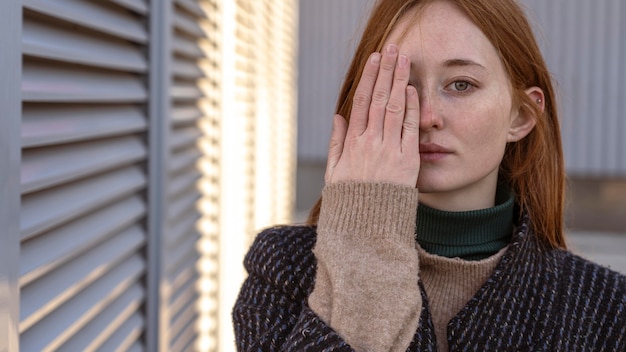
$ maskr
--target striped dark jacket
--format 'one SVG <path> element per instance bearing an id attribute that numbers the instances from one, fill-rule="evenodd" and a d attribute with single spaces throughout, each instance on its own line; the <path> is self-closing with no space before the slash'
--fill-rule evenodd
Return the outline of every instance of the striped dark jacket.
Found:
<path id="1" fill-rule="evenodd" d="M 449 351 L 626 351 L 626 277 L 606 268 L 590 262 L 569 252 L 548 247 L 529 231 L 528 222 L 526 217 L 518 227 L 509 248 L 486 283 L 448 325 Z M 315 227 L 273 227 L 259 234 L 244 261 L 249 276 L 243 285 L 233 312 L 237 348 L 242 351 L 353 351 L 348 344 L 307 307 L 307 298 L 314 286 L 316 263 L 312 250 L 316 240 Z M 408 351 L 437 351 L 436 338 L 423 286 L 420 285 L 424 299 L 419 326 Z"/>

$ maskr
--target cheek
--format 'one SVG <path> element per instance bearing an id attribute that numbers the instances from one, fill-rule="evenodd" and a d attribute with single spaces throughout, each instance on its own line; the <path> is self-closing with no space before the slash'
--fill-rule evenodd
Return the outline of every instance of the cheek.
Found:
<path id="1" fill-rule="evenodd" d="M 507 137 L 509 129 L 508 120 L 508 115 L 499 107 L 494 106 L 484 109 L 476 109 L 472 114 L 473 116 L 467 120 L 466 124 L 461 129 L 460 137 L 465 143 L 470 153 L 478 153 L 479 159 L 487 160 L 491 161 L 494 157 L 501 159 L 507 142 Z"/>

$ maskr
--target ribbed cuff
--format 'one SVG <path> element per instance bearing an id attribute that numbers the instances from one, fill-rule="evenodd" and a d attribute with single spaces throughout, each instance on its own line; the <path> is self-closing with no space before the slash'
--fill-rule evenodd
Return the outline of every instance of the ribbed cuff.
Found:
<path id="1" fill-rule="evenodd" d="M 355 236 L 364 240 L 387 239 L 404 241 L 408 244 L 414 244 L 415 219 L 418 202 L 418 192 L 416 188 L 386 183 L 371 183 L 343 182 L 326 185 L 323 190 L 321 210 L 318 225 L 318 233 L 322 233 L 326 229 L 332 229 L 332 232 L 339 233 L 347 237 Z M 402 236 L 398 239 L 388 238 L 391 236 Z"/>

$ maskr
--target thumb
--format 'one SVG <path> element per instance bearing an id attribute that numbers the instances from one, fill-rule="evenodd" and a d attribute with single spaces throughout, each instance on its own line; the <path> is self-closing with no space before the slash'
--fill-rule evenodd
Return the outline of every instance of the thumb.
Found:
<path id="1" fill-rule="evenodd" d="M 333 126 L 329 145 L 329 149 L 325 177 L 325 182 L 330 183 L 332 175 L 337 164 L 342 154 L 345 139 L 347 130 L 347 123 L 343 116 L 336 114 L 333 119 Z"/>

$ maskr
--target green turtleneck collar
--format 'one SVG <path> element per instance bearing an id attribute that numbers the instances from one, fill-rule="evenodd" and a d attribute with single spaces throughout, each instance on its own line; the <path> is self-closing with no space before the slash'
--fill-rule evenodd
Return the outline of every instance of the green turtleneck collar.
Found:
<path id="1" fill-rule="evenodd" d="M 514 208 L 514 194 L 507 189 L 499 187 L 497 191 L 495 207 L 480 210 L 456 212 L 451 212 L 434 209 L 422 204 L 418 205 L 416 228 L 416 240 L 423 249 L 429 253 L 451 258 L 457 257 L 467 260 L 479 260 L 489 257 L 508 245 L 512 236 Z"/>

